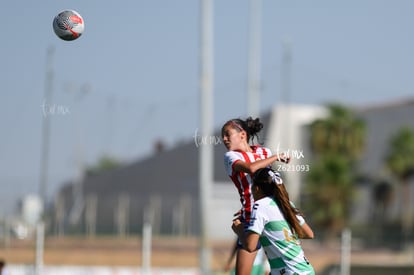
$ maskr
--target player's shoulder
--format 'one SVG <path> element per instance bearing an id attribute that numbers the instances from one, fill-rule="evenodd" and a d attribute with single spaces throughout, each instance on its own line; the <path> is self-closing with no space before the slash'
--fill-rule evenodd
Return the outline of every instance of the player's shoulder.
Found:
<path id="1" fill-rule="evenodd" d="M 256 145 L 251 145 L 251 148 L 254 150 L 260 150 L 267 151 L 271 151 L 268 147 L 258 144 L 254 144 Z"/>
<path id="2" fill-rule="evenodd" d="M 277 212 L 273 205 L 272 206 L 272 201 L 273 201 L 271 197 L 265 197 L 255 201 L 253 208 L 253 212 L 255 217 L 259 217 L 257 216 L 263 217 L 266 219 L 270 219 L 270 217 L 274 216 L 274 213 L 272 212 Z"/>
<path id="3" fill-rule="evenodd" d="M 227 167 L 232 167 L 234 163 L 235 163 L 240 160 L 244 160 L 243 156 L 240 152 L 232 151 L 227 151 L 224 155 L 224 162 Z"/>
<path id="4" fill-rule="evenodd" d="M 230 150 L 230 151 L 225 152 L 224 157 L 227 158 L 241 157 L 242 155 L 242 153 L 238 151 L 234 151 Z"/>
<path id="5" fill-rule="evenodd" d="M 271 205 L 274 200 L 270 197 L 264 197 L 260 199 L 255 201 L 255 205 L 258 207 L 267 207 Z"/>

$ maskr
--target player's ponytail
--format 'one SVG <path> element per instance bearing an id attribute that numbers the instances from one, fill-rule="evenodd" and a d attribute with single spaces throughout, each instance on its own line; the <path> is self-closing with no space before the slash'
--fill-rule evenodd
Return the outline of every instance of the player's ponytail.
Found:
<path id="1" fill-rule="evenodd" d="M 249 137 L 249 141 L 254 139 L 256 137 L 258 141 L 259 138 L 258 133 L 262 130 L 263 126 L 263 125 L 262 121 L 261 123 L 259 118 L 253 119 L 252 117 L 248 117 L 245 121 L 249 132 L 248 131 Z"/>

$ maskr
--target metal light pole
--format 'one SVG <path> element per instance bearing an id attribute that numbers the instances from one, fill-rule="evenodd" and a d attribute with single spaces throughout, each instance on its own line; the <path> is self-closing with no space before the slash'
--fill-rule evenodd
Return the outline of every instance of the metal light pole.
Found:
<path id="1" fill-rule="evenodd" d="M 85 174 L 85 169 L 83 149 L 82 142 L 83 133 L 82 120 L 80 116 L 80 110 L 79 108 L 75 115 L 75 125 L 77 126 L 77 130 L 78 142 L 76 150 L 76 158 L 78 170 L 78 175 L 76 175 L 73 186 L 73 193 L 74 201 L 71 209 L 69 215 L 69 222 L 71 225 L 75 225 L 79 223 L 82 216 L 82 214 L 86 207 L 86 204 L 84 190 L 84 183 L 83 185 Z M 80 86 L 79 92 L 77 88 L 71 90 L 76 92 L 75 97 L 75 102 L 80 108 L 80 103 L 84 96 L 91 92 L 92 88 L 88 83 L 85 83 Z M 93 205 L 93 203 L 89 206 Z"/>
<path id="2" fill-rule="evenodd" d="M 346 228 L 342 231 L 341 242 L 341 260 L 340 271 L 340 275 L 349 275 L 351 270 L 351 260 L 350 262 L 351 256 L 351 243 L 352 237 L 351 230 L 347 228 Z"/>
<path id="3" fill-rule="evenodd" d="M 37 221 L 36 232 L 35 269 L 36 275 L 42 274 L 44 251 L 44 244 L 45 228 L 44 221 L 45 217 L 44 212 L 46 208 L 47 197 L 48 169 L 50 138 L 50 115 L 49 105 L 52 99 L 53 83 L 53 69 L 52 62 L 53 64 L 54 47 L 49 47 L 47 51 L 46 62 L 46 73 L 44 97 L 42 105 L 43 111 L 42 109 L 43 114 L 41 146 L 41 155 L 39 187 L 39 195 L 42 200 L 42 210 L 43 212 L 40 218 L 41 219 Z"/>
<path id="4" fill-rule="evenodd" d="M 42 105 L 43 109 L 42 137 L 41 144 L 41 153 L 39 189 L 39 195 L 42 199 L 43 209 L 44 211 L 47 198 L 48 173 L 48 169 L 50 134 L 50 116 L 49 112 L 48 107 L 52 99 L 53 83 L 53 69 L 52 62 L 53 64 L 54 47 L 49 47 L 47 51 L 46 64 L 46 73 L 45 86 L 44 97 Z"/>
<path id="5" fill-rule="evenodd" d="M 260 76 L 261 72 L 260 68 L 261 62 L 261 18 L 262 0 L 250 0 L 250 12 L 249 45 L 249 51 L 248 74 L 248 88 L 247 105 L 247 109 L 248 115 L 254 118 L 258 116 L 260 112 L 260 99 L 261 85 Z"/>
<path id="6" fill-rule="evenodd" d="M 292 56 L 292 42 L 288 39 L 286 39 L 282 41 L 283 54 L 282 52 L 282 63 L 281 78 L 282 102 L 287 105 L 289 105 L 291 100 L 291 78 Z"/>
<path id="7" fill-rule="evenodd" d="M 213 130 L 212 122 L 213 120 L 213 43 L 213 0 L 201 0 L 201 18 L 200 73 L 200 113 L 201 133 L 202 137 L 207 137 L 212 136 Z M 200 264 L 201 274 L 205 275 L 209 274 L 210 266 L 210 250 L 208 228 L 208 203 L 211 196 L 210 194 L 213 181 L 213 171 L 212 167 L 213 161 L 213 145 L 208 143 L 200 145 L 199 160 L 199 180 L 200 214 Z"/>

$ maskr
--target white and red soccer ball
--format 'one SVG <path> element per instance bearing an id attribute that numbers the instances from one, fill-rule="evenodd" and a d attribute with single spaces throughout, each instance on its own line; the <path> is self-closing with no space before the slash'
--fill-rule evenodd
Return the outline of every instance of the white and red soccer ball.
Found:
<path id="1" fill-rule="evenodd" d="M 63 40 L 68 41 L 74 40 L 80 37 L 84 30 L 84 21 L 80 14 L 73 10 L 65 10 L 56 15 L 53 21 L 53 29 L 56 35 Z"/>

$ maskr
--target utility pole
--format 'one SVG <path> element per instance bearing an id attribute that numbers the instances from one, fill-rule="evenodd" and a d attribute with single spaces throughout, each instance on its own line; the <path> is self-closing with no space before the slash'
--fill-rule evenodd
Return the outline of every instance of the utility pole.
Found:
<path id="1" fill-rule="evenodd" d="M 291 97 L 291 78 L 292 56 L 292 45 L 291 41 L 290 41 L 286 39 L 282 41 L 282 50 L 283 48 L 282 57 L 281 82 L 282 98 L 282 102 L 287 105 L 291 104 L 290 103 Z"/>
<path id="2" fill-rule="evenodd" d="M 42 207 L 42 211 L 41 216 L 36 225 L 36 236 L 35 259 L 35 271 L 36 275 L 40 275 L 42 273 L 44 253 L 45 223 L 45 217 L 44 212 L 46 208 L 47 201 L 48 169 L 49 156 L 50 136 L 50 114 L 49 104 L 51 104 L 53 87 L 53 63 L 54 47 L 50 46 L 47 50 L 46 61 L 46 71 L 44 97 L 41 107 L 43 116 L 41 138 L 41 158 L 40 167 L 39 190 L 39 195 L 41 199 Z"/>
<path id="3" fill-rule="evenodd" d="M 351 267 L 351 246 L 352 234 L 350 229 L 346 228 L 342 230 L 341 241 L 341 258 L 340 271 L 340 275 L 350 275 Z"/>
<path id="4" fill-rule="evenodd" d="M 86 207 L 85 196 L 86 196 L 85 191 L 84 181 L 85 177 L 84 150 L 83 141 L 83 131 L 81 113 L 81 101 L 88 93 L 92 91 L 91 85 L 87 83 L 83 83 L 79 89 L 77 85 L 75 85 L 69 91 L 74 93 L 75 103 L 78 107 L 78 109 L 75 113 L 74 119 L 77 130 L 77 137 L 78 141 L 77 146 L 75 150 L 76 154 L 76 161 L 78 173 L 75 177 L 73 185 L 73 195 L 74 201 L 69 213 L 69 223 L 72 225 L 76 225 L 81 221 L 82 214 Z"/>
<path id="5" fill-rule="evenodd" d="M 259 116 L 260 110 L 261 86 L 261 82 L 260 78 L 261 70 L 260 68 L 261 64 L 261 18 L 262 0 L 250 0 L 250 17 L 249 40 L 249 51 L 248 74 L 248 82 L 247 111 L 249 116 L 255 117 Z"/>
<path id="6" fill-rule="evenodd" d="M 53 79 L 54 75 L 53 70 L 53 63 L 54 47 L 50 46 L 47 51 L 46 62 L 46 74 L 44 96 L 43 101 L 41 106 L 43 115 L 42 126 L 41 151 L 40 173 L 39 188 L 39 196 L 41 197 L 43 210 L 44 211 L 47 200 L 48 170 L 49 153 L 50 139 L 50 115 L 49 104 L 51 104 L 53 87 Z"/>
<path id="7" fill-rule="evenodd" d="M 213 0 L 201 0 L 201 16 L 200 67 L 200 111 L 201 133 L 202 137 L 210 137 L 213 133 L 213 128 L 212 124 L 213 118 L 213 40 Z M 208 204 L 211 197 L 211 189 L 213 181 L 213 149 L 212 144 L 207 143 L 200 146 L 199 159 L 199 170 L 200 224 L 200 267 L 201 275 L 206 275 L 210 273 L 210 249 L 208 229 Z"/>

